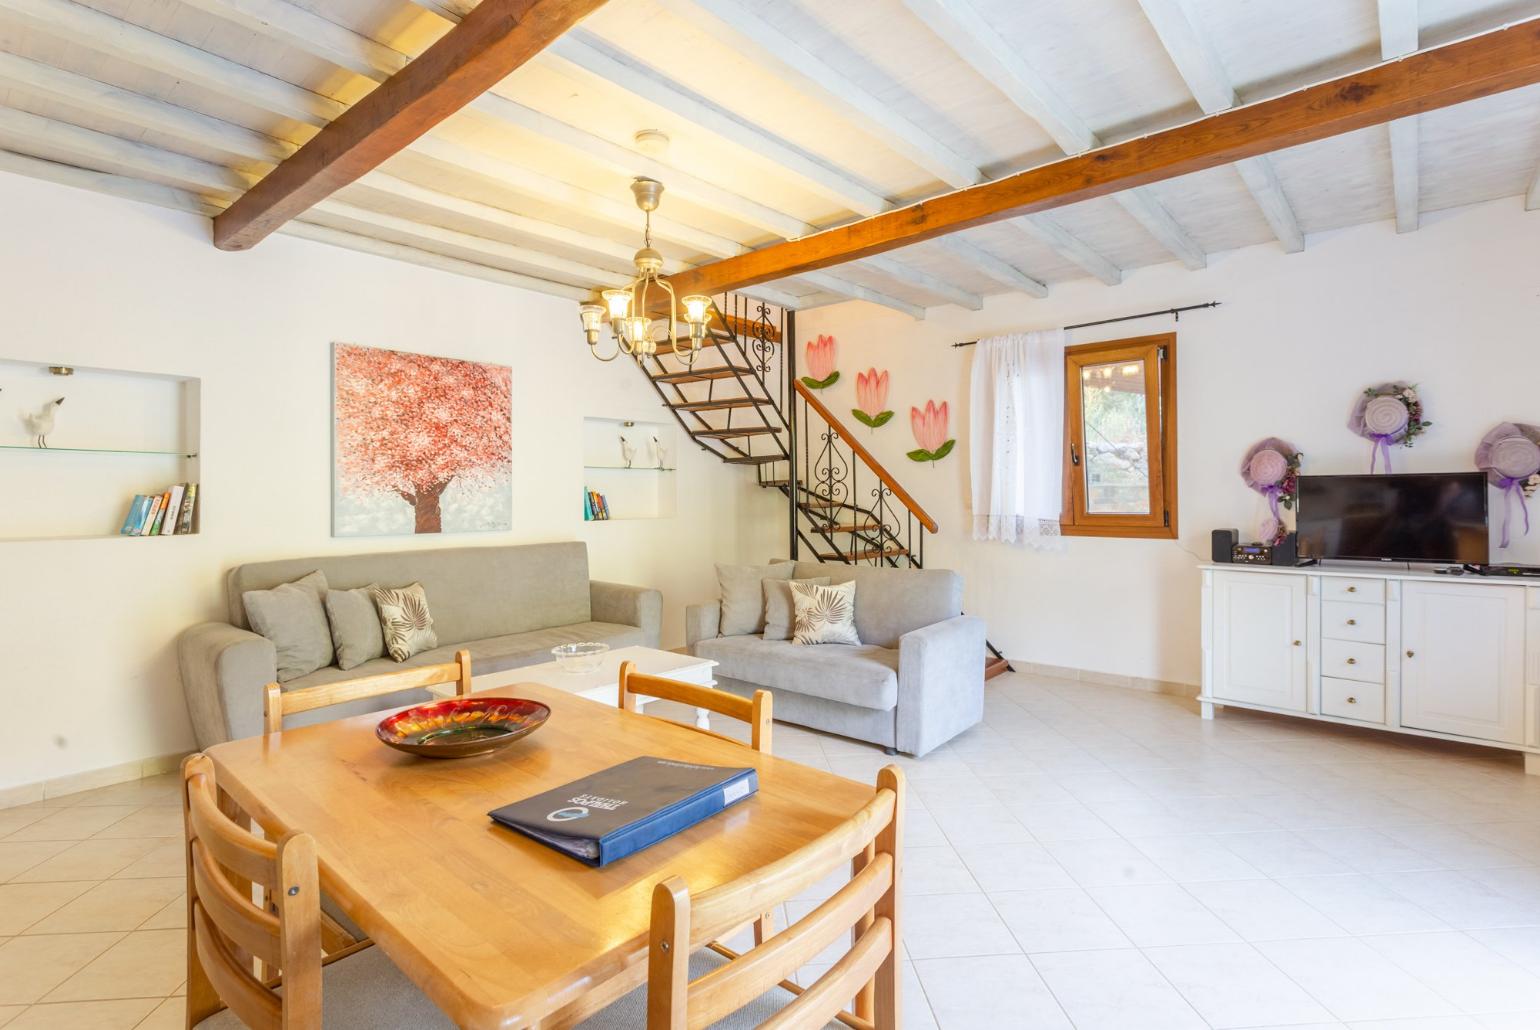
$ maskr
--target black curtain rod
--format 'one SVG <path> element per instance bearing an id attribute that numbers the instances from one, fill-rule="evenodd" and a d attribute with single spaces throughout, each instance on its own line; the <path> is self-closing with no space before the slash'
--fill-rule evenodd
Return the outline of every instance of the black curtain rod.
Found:
<path id="1" fill-rule="evenodd" d="M 1105 319 L 1063 326 L 1065 331 L 1146 318 L 1171 315 L 1179 322 L 1181 312 L 1218 307 L 1221 301 L 1209 302 Z M 978 340 L 969 340 L 951 344 L 955 348 L 977 345 Z"/>

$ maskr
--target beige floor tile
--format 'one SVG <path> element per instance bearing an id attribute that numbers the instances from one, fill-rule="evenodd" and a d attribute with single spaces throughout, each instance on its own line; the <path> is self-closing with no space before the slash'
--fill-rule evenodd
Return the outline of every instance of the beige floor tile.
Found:
<path id="1" fill-rule="evenodd" d="M 5 1027 L 17 1016 L 25 1010 L 26 1006 L 19 1006 L 0 1005 L 0 1027 Z"/>
<path id="2" fill-rule="evenodd" d="M 8 880 L 71 846 L 71 842 L 63 841 L 42 841 L 14 842 L 0 840 L 0 883 Z"/>
<path id="3" fill-rule="evenodd" d="M 118 878 L 166 877 L 180 875 L 185 876 L 186 863 L 184 846 L 180 839 L 171 840 L 159 839 L 152 842 L 152 847 L 134 861 L 113 875 Z"/>
<path id="4" fill-rule="evenodd" d="M 76 934 L 13 938 L 0 945 L 0 1004 L 29 1004 L 39 999 L 118 942 L 124 935 L 116 933 Z"/>
<path id="5" fill-rule="evenodd" d="M 96 834 L 96 838 L 113 838 L 130 837 L 151 838 L 180 837 L 184 835 L 183 815 L 180 807 L 164 805 L 148 805 L 112 824 Z"/>
<path id="6" fill-rule="evenodd" d="M 125 870 L 164 843 L 161 839 L 145 838 L 107 839 L 81 841 L 12 878 L 12 882 L 31 882 L 105 879 Z M 153 875 L 169 876 L 181 871 L 181 864 L 175 869 Z"/>
<path id="7" fill-rule="evenodd" d="M 185 1023 L 185 999 L 178 997 L 164 999 L 134 1030 L 183 1030 Z"/>
<path id="8" fill-rule="evenodd" d="M 148 919 L 137 928 L 146 930 L 157 929 L 185 929 L 187 924 L 187 909 L 184 891 L 155 914 Z"/>
<path id="9" fill-rule="evenodd" d="M 178 930 L 151 930 L 130 933 L 46 995 L 47 1001 L 63 1001 L 153 997 L 164 998 L 172 994 L 185 977 L 185 932 Z"/>
<path id="10" fill-rule="evenodd" d="M 86 892 L 94 885 L 90 882 L 68 881 L 59 882 L 0 885 L 0 934 L 17 935 Z"/>
<path id="11" fill-rule="evenodd" d="M 180 776 L 176 773 L 127 782 L 83 792 L 77 796 L 76 805 L 117 805 L 121 804 L 174 806 L 180 810 Z"/>
<path id="12" fill-rule="evenodd" d="M 27 933 L 62 933 L 134 930 L 171 903 L 181 897 L 185 889 L 185 878 L 167 878 L 109 880 L 101 882 L 28 928 Z M 61 886 L 52 884 L 15 886 Z"/>
<path id="13" fill-rule="evenodd" d="M 84 840 L 137 811 L 143 806 L 126 805 L 105 805 L 103 806 L 77 807 L 57 810 L 9 834 L 6 839 L 16 841 L 39 840 Z"/>
<path id="14" fill-rule="evenodd" d="M 0 810 L 0 839 L 13 833 L 58 811 L 58 808 L 47 806 L 41 803 Z"/>
<path id="15" fill-rule="evenodd" d="M 34 1005 L 9 1025 L 14 1030 L 133 1030 L 157 1005 L 156 999 L 124 999 L 120 1000 L 78 1002 Z"/>

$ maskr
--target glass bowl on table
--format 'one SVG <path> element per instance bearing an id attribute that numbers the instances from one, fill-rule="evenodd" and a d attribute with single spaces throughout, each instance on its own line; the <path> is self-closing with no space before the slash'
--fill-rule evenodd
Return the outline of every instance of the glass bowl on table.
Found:
<path id="1" fill-rule="evenodd" d="M 550 649 L 555 661 L 562 671 L 573 674 L 581 674 L 595 672 L 600 666 L 604 656 L 610 649 L 608 644 L 596 642 L 579 642 L 559 645 Z"/>

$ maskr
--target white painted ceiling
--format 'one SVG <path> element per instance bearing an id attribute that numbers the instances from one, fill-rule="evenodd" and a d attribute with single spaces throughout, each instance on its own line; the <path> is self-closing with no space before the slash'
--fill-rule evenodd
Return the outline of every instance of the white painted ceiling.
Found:
<path id="1" fill-rule="evenodd" d="M 1096 144 L 1126 139 L 1378 62 L 1414 29 L 1416 46 L 1429 47 L 1540 14 L 1540 0 L 630 0 L 612 0 L 480 101 L 289 228 L 296 234 L 576 298 L 625 278 L 642 226 L 626 186 L 635 174 L 660 178 L 668 189 L 653 232 L 672 269 L 725 256 L 1030 167 Z M 0 168 L 212 214 L 344 108 L 447 31 L 473 0 L 0 0 Z M 1112 285 L 1140 267 L 1264 243 L 1296 251 L 1314 233 L 1386 218 L 1412 230 L 1419 214 L 1528 192 L 1540 202 L 1540 88 L 1531 87 L 1418 117 L 1410 143 L 1394 150 L 1383 126 L 1268 155 L 1256 166 L 1219 168 L 1035 217 L 1003 222 L 760 289 L 768 299 L 806 308 L 859 295 L 921 316 L 926 308 L 1095 276 Z M 672 140 L 665 154 L 644 157 L 632 141 L 639 129 L 661 129 Z"/>

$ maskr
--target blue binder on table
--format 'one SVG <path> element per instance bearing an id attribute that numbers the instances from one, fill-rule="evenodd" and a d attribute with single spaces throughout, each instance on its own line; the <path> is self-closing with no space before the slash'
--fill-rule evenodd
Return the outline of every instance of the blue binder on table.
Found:
<path id="1" fill-rule="evenodd" d="M 488 813 L 494 821 L 587 864 L 600 867 L 644 849 L 710 817 L 758 792 L 755 769 L 709 766 L 656 757 L 640 757 Z"/>

